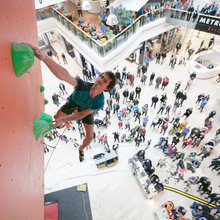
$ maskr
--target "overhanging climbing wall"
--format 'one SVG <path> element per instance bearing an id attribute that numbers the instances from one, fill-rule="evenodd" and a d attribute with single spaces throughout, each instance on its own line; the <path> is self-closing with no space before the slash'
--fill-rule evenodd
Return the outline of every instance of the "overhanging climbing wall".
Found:
<path id="1" fill-rule="evenodd" d="M 43 153 L 43 147 L 37 142 L 33 133 L 33 126 L 34 118 L 40 117 L 40 112 L 44 107 L 44 100 L 43 93 L 40 93 L 39 88 L 42 83 L 40 67 L 40 63 L 35 59 L 34 65 L 22 77 L 17 78 L 13 70 L 11 58 L 11 42 L 25 42 L 37 45 L 37 33 L 34 8 L 34 0 L 1 0 L 0 3 L 0 68 L 0 178 L 0 198 L 1 203 L 0 208 L 0 219 L 7 220 L 25 220 L 42 220 L 44 211 L 43 208 Z"/>

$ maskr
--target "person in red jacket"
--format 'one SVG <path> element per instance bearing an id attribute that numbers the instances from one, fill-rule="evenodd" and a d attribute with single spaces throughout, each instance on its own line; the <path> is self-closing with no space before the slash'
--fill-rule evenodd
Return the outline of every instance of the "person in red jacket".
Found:
<path id="1" fill-rule="evenodd" d="M 165 76 L 162 81 L 161 89 L 163 89 L 164 91 L 165 87 L 169 84 L 169 78 L 166 76 Z"/>
<path id="2" fill-rule="evenodd" d="M 188 137 L 190 138 L 186 138 L 183 142 L 182 148 L 184 148 L 189 145 L 191 144 L 192 140 L 192 138 Z"/>
<path id="3" fill-rule="evenodd" d="M 134 82 L 135 78 L 134 74 L 130 73 L 130 85 L 133 87 L 134 86 Z"/>
<path id="4" fill-rule="evenodd" d="M 118 122 L 119 129 L 121 129 L 123 125 L 123 123 L 120 119 Z"/>
<path id="5" fill-rule="evenodd" d="M 144 143 L 145 141 L 146 130 L 145 127 L 141 127 L 139 131 L 139 136 L 140 134 L 139 138 L 140 137 Z"/>

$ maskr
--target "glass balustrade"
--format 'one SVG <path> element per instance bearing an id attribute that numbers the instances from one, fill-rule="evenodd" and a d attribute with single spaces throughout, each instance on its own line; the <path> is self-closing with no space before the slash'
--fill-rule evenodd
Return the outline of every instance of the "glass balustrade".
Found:
<path id="1" fill-rule="evenodd" d="M 191 12 L 190 12 L 183 10 L 178 10 L 174 9 L 170 8 L 172 9 L 167 9 L 163 12 L 165 17 L 171 18 L 173 19 L 185 21 L 189 22 L 194 23 L 196 24 L 201 14 L 204 18 L 205 17 L 211 20 L 211 19 L 215 20 L 216 18 L 218 21 L 219 17 L 218 16 L 214 16 L 206 14 Z"/>
<path id="2" fill-rule="evenodd" d="M 93 37 L 88 33 L 84 31 L 70 20 L 67 17 L 57 10 L 51 7 L 41 10 L 36 11 L 36 15 L 37 21 L 43 20 L 48 18 L 53 17 L 63 25 L 82 41 L 85 43 L 96 52 L 101 56 L 105 56 L 116 49 L 122 44 L 126 41 L 141 27 L 151 22 L 164 17 L 183 20 L 190 22 L 196 22 L 200 14 L 198 12 L 197 16 L 193 13 L 181 10 L 171 9 L 166 9 L 162 11 L 155 13 L 147 13 L 138 17 L 132 24 L 128 26 L 117 35 L 112 34 L 107 32 L 105 36 L 106 41 L 101 42 L 101 37 L 97 40 L 93 39 Z M 213 15 L 209 17 L 214 17 Z"/>

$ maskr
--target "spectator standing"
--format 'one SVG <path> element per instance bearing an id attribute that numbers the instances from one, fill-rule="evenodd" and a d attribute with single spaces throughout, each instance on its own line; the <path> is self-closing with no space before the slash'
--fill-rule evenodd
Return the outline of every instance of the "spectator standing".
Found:
<path id="1" fill-rule="evenodd" d="M 106 118 L 109 119 L 110 119 L 111 109 L 109 106 L 105 109 L 106 114 Z"/>
<path id="2" fill-rule="evenodd" d="M 103 22 L 100 27 L 100 31 L 101 30 L 103 34 L 106 34 L 107 30 L 107 28 L 105 24 Z"/>
<path id="3" fill-rule="evenodd" d="M 152 102 L 150 107 L 152 107 L 154 104 L 154 110 L 156 107 L 156 105 L 159 99 L 157 95 L 156 95 L 151 98 Z"/>
<path id="4" fill-rule="evenodd" d="M 179 122 L 181 115 L 181 111 L 179 111 L 179 112 L 174 114 L 172 120 L 169 122 L 171 123 L 175 122 L 177 119 Z"/>
<path id="5" fill-rule="evenodd" d="M 139 136 L 142 140 L 142 142 L 146 142 L 145 141 L 146 130 L 145 127 L 141 127 L 139 131 Z"/>
<path id="6" fill-rule="evenodd" d="M 163 131 L 163 136 L 165 134 L 168 128 L 168 124 L 166 120 L 162 122 L 164 123 L 162 124 L 160 133 L 162 133 Z"/>
<path id="7" fill-rule="evenodd" d="M 160 63 L 161 54 L 160 53 L 156 53 L 155 57 L 156 55 L 156 64 L 159 63 Z"/>
<path id="8" fill-rule="evenodd" d="M 188 58 L 187 59 L 189 60 L 194 52 L 194 49 L 192 48 L 191 47 L 188 51 Z"/>
<path id="9" fill-rule="evenodd" d="M 177 55 L 180 49 L 181 49 L 182 45 L 179 41 L 176 45 L 176 53 Z"/>
<path id="10" fill-rule="evenodd" d="M 135 91 L 131 91 L 129 95 L 129 101 L 132 102 L 133 102 L 135 93 Z"/>
<path id="11" fill-rule="evenodd" d="M 153 81 L 155 77 L 155 72 L 152 72 L 152 74 L 150 76 L 149 84 L 150 86 L 153 85 Z"/>
<path id="12" fill-rule="evenodd" d="M 197 19 L 199 11 L 199 5 L 197 5 L 197 7 L 193 14 L 192 19 L 194 23 L 196 19 Z"/>
<path id="13" fill-rule="evenodd" d="M 170 104 L 166 106 L 166 109 L 165 114 L 167 114 L 169 116 L 170 111 L 172 107 Z"/>
<path id="14" fill-rule="evenodd" d="M 121 74 L 118 69 L 115 74 L 115 76 L 118 84 L 121 80 Z"/>
<path id="15" fill-rule="evenodd" d="M 137 67 L 137 77 L 141 77 L 141 66 L 140 63 Z"/>
<path id="16" fill-rule="evenodd" d="M 185 89 L 186 90 L 190 89 L 191 86 L 193 82 L 192 78 L 191 80 L 190 78 L 187 82 Z"/>
<path id="17" fill-rule="evenodd" d="M 197 98 L 197 101 L 194 103 L 200 103 L 205 96 L 205 93 L 201 93 L 203 94 L 199 94 Z"/>
<path id="18" fill-rule="evenodd" d="M 185 138 L 182 145 L 182 148 L 184 148 L 189 145 L 191 144 L 192 140 L 192 138 L 190 137 L 186 138 Z"/>
<path id="19" fill-rule="evenodd" d="M 145 64 L 143 64 L 141 68 L 142 72 L 142 76 L 143 75 L 147 72 L 148 66 Z"/>
<path id="20" fill-rule="evenodd" d="M 162 57 L 161 62 L 161 66 L 163 64 L 166 57 L 166 52 L 162 52 L 161 55 L 161 59 Z"/>
<path id="21" fill-rule="evenodd" d="M 71 138 L 69 139 L 71 143 L 72 143 L 75 148 L 78 148 L 80 146 L 77 142 L 77 139 L 75 138 Z"/>
<path id="22" fill-rule="evenodd" d="M 171 65 L 170 63 L 171 66 L 172 71 L 174 69 L 177 62 L 177 56 L 175 54 L 171 61 Z"/>
<path id="23" fill-rule="evenodd" d="M 117 114 L 120 108 L 120 106 L 118 102 L 116 101 L 113 105 L 113 114 L 117 113 L 115 114 Z"/>
<path id="24" fill-rule="evenodd" d="M 141 80 L 141 84 L 144 85 L 145 85 L 147 77 L 146 75 L 142 75 Z"/>
<path id="25" fill-rule="evenodd" d="M 130 129 L 130 124 L 129 119 L 126 118 L 125 121 L 125 129 L 128 129 L 130 132 L 131 127 Z"/>
<path id="26" fill-rule="evenodd" d="M 175 83 L 174 92 L 173 92 L 176 96 L 178 89 L 179 91 L 179 89 L 181 85 L 181 81 L 179 81 Z"/>
<path id="27" fill-rule="evenodd" d="M 83 80 L 89 80 L 89 76 L 88 69 L 85 67 L 84 66 L 82 72 L 83 76 Z"/>
<path id="28" fill-rule="evenodd" d="M 204 44 L 204 40 L 202 40 L 200 44 L 199 50 L 200 49 L 202 48 Z"/>
<path id="29" fill-rule="evenodd" d="M 108 107 L 112 110 L 113 106 L 113 100 L 110 98 L 109 97 L 106 101 Z"/>
<path id="30" fill-rule="evenodd" d="M 158 89 L 160 85 L 162 82 L 162 78 L 163 77 L 159 76 L 156 78 L 156 82 L 155 89 Z"/>
<path id="31" fill-rule="evenodd" d="M 219 72 L 218 77 L 216 81 L 217 82 L 219 83 L 220 81 L 220 74 Z"/>
<path id="32" fill-rule="evenodd" d="M 187 43 L 186 50 L 187 51 L 190 47 L 192 44 L 191 38 Z"/>
<path id="33" fill-rule="evenodd" d="M 61 56 L 63 60 L 64 64 L 68 64 L 66 58 L 65 54 L 63 53 L 62 52 Z"/>
<path id="34" fill-rule="evenodd" d="M 145 104 L 142 108 L 142 115 L 143 115 L 147 116 L 148 108 L 148 104 Z"/>
<path id="35" fill-rule="evenodd" d="M 189 132 L 190 132 L 190 127 L 187 127 L 183 128 L 180 134 L 183 139 L 184 140 Z"/>
<path id="36" fill-rule="evenodd" d="M 190 108 L 186 109 L 185 113 L 182 115 L 186 117 L 184 118 L 187 118 L 192 114 L 193 110 L 193 108 Z"/>
<path id="37" fill-rule="evenodd" d="M 123 123 L 121 119 L 120 121 L 119 119 L 118 124 L 119 129 L 122 129 L 123 127 Z"/>
<path id="38" fill-rule="evenodd" d="M 134 117 L 139 113 L 139 109 L 138 105 L 134 105 L 133 108 L 133 114 L 134 112 L 133 117 Z"/>
<path id="39" fill-rule="evenodd" d="M 122 81 L 127 78 L 127 67 L 125 67 L 127 66 L 123 67 L 122 72 Z"/>
<path id="40" fill-rule="evenodd" d="M 148 68 L 150 63 L 150 59 L 147 55 L 145 62 L 145 63 L 147 67 L 148 70 Z"/>
<path id="41" fill-rule="evenodd" d="M 157 113 L 157 114 L 161 113 L 162 114 L 166 107 L 166 102 L 161 102 L 160 107 L 160 108 Z"/>
<path id="42" fill-rule="evenodd" d="M 207 100 L 206 99 L 202 100 L 202 101 L 199 108 L 200 112 L 202 112 L 204 108 L 207 104 Z"/>
<path id="43" fill-rule="evenodd" d="M 167 101 L 167 94 L 165 93 L 161 95 L 160 102 L 162 103 Z"/>
<path id="44" fill-rule="evenodd" d="M 107 15 L 105 12 L 101 12 L 99 16 L 101 23 L 104 23 L 102 24 L 106 25 Z"/>
<path id="45" fill-rule="evenodd" d="M 188 12 L 187 17 L 187 21 L 190 21 L 192 15 L 195 9 L 192 3 L 187 10 Z"/>
<path id="46" fill-rule="evenodd" d="M 48 49 L 47 54 L 51 59 L 53 54 L 52 52 L 53 51 L 49 50 Z"/>
<path id="47" fill-rule="evenodd" d="M 143 126 L 146 127 L 149 120 L 148 116 L 145 116 L 141 119 L 143 119 Z"/>
<path id="48" fill-rule="evenodd" d="M 190 74 L 190 79 L 194 80 L 196 77 L 196 72 L 192 72 L 194 73 Z"/>
<path id="49" fill-rule="evenodd" d="M 116 89 L 114 87 L 113 89 L 109 90 L 110 99 L 112 99 L 113 98 L 114 100 L 114 94 L 115 96 Z"/>
<path id="50" fill-rule="evenodd" d="M 169 84 L 169 78 L 166 76 L 165 76 L 162 81 L 162 84 L 161 89 L 163 89 L 164 91 L 165 87 Z"/>
<path id="51" fill-rule="evenodd" d="M 138 111 L 136 115 L 135 113 L 135 122 L 138 120 L 139 125 L 140 123 L 141 112 L 139 110 L 139 113 Z"/>
<path id="52" fill-rule="evenodd" d="M 141 88 L 139 84 L 135 89 L 136 94 L 135 98 L 141 99 L 140 98 Z"/>
<path id="53" fill-rule="evenodd" d="M 115 93 L 115 99 L 119 104 L 120 98 L 120 94 L 117 90 Z"/>
<path id="54" fill-rule="evenodd" d="M 82 9 L 81 6 L 81 2 L 82 1 L 78 0 L 77 7 L 78 15 L 79 17 L 83 17 Z"/>
<path id="55" fill-rule="evenodd" d="M 125 89 L 123 92 L 123 98 L 124 96 L 123 103 L 124 103 L 128 101 L 129 92 L 128 89 Z"/>
<path id="56" fill-rule="evenodd" d="M 117 131 L 113 133 L 114 137 L 114 144 L 117 140 L 119 144 L 120 141 L 119 138 L 120 135 L 119 132 L 118 133 Z"/>
<path id="57" fill-rule="evenodd" d="M 211 49 L 214 45 L 215 41 L 215 37 L 213 36 L 214 37 L 210 38 L 208 45 L 208 49 Z"/>
<path id="58" fill-rule="evenodd" d="M 134 85 L 135 77 L 133 73 L 130 73 L 130 84 L 133 88 Z"/>
<path id="59" fill-rule="evenodd" d="M 65 88 L 65 86 L 61 81 L 59 84 L 59 87 L 61 91 L 63 94 L 63 96 L 66 92 L 66 94 L 68 94 Z M 64 92 L 65 92 L 65 93 L 64 93 Z"/>
<path id="60" fill-rule="evenodd" d="M 58 137 L 63 141 L 67 142 L 66 143 L 66 145 L 69 141 L 66 135 L 61 135 L 61 133 Z"/>
<path id="61" fill-rule="evenodd" d="M 201 148 L 201 151 L 198 155 L 197 153 L 198 156 L 202 155 L 201 159 L 203 160 L 205 158 L 209 156 L 210 156 L 210 155 L 213 150 L 213 146 L 205 145 L 205 146 Z"/>
<path id="62" fill-rule="evenodd" d="M 182 94 L 179 101 L 181 102 L 179 103 L 181 108 L 183 103 L 187 98 L 187 95 L 185 91 L 183 94 L 182 92 Z"/>
<path id="63" fill-rule="evenodd" d="M 59 107 L 60 104 L 59 99 L 60 96 L 58 94 L 54 93 L 52 96 L 53 103 Z"/>

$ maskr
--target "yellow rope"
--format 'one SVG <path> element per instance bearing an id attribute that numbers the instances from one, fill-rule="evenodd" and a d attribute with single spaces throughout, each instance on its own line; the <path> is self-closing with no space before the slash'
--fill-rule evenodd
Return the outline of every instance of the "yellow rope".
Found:
<path id="1" fill-rule="evenodd" d="M 205 200 L 200 198 L 184 192 L 180 190 L 167 186 L 164 185 L 164 189 L 174 192 L 186 197 L 201 203 L 205 205 L 209 206 L 213 208 L 216 208 L 216 205 L 212 204 Z"/>

